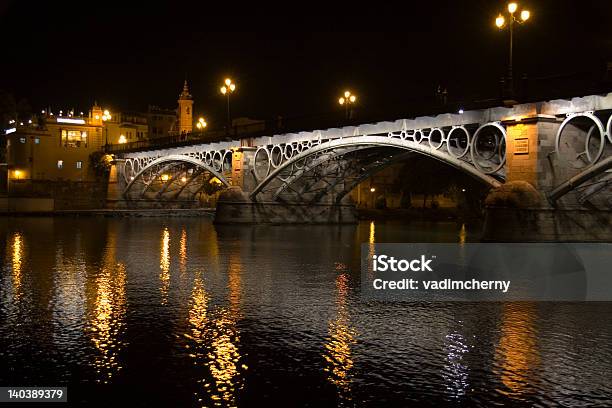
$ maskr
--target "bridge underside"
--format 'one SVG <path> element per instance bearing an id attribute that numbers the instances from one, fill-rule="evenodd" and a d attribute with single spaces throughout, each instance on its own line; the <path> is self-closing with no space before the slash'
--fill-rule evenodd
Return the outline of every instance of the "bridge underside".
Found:
<path id="1" fill-rule="evenodd" d="M 216 218 L 218 222 L 307 222 L 314 223 L 337 222 L 356 222 L 355 208 L 347 196 L 359 184 L 390 165 L 418 155 L 424 155 L 452 166 L 478 179 L 489 186 L 499 186 L 503 178 L 500 165 L 503 161 L 503 156 L 489 155 L 488 159 L 495 156 L 491 168 L 496 170 L 495 177 L 472 165 L 466 154 L 454 156 L 440 146 L 434 147 L 423 141 L 408 140 L 391 136 L 366 136 L 334 140 L 312 146 L 295 154 L 282 154 L 289 150 L 285 147 L 282 152 L 275 147 L 271 149 L 259 149 L 253 159 L 253 173 L 259 183 L 243 200 L 237 200 L 235 196 L 218 204 Z M 460 150 L 467 152 L 466 145 Z"/>
<path id="2" fill-rule="evenodd" d="M 453 157 L 440 150 L 424 144 L 417 144 L 388 137 L 370 136 L 354 140 L 346 139 L 333 141 L 319 145 L 286 160 L 265 176 L 249 196 L 252 201 L 261 202 L 275 202 L 289 204 L 324 204 L 337 205 L 343 202 L 344 197 L 360 183 L 391 164 L 404 160 L 416 155 L 424 155 L 440 161 L 461 170 L 491 186 L 498 186 L 503 178 L 501 173 L 496 174 L 496 177 L 480 172 L 465 158 Z M 255 176 L 266 170 L 267 160 L 261 165 L 255 156 Z"/>
<path id="3" fill-rule="evenodd" d="M 139 168 L 128 162 L 125 167 L 124 172 L 125 181 L 127 184 L 123 193 L 123 198 L 127 201 L 139 201 L 137 200 L 172 202 L 183 201 L 188 202 L 196 200 L 197 195 L 202 192 L 209 193 L 216 191 L 229 185 L 223 174 L 199 160 L 190 157 L 178 156 L 169 156 L 157 159 L 143 165 Z"/>

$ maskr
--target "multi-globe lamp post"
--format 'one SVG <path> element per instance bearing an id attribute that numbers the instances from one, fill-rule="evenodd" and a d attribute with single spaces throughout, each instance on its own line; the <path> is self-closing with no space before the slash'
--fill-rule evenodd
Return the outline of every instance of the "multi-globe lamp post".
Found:
<path id="1" fill-rule="evenodd" d="M 350 119 L 351 109 L 352 105 L 356 102 L 356 95 L 352 94 L 349 90 L 345 91 L 343 96 L 338 99 L 339 106 L 340 105 L 345 107 L 345 115 L 347 120 Z"/>
<path id="2" fill-rule="evenodd" d="M 224 82 L 224 84 L 220 89 L 221 94 L 225 95 L 227 99 L 227 128 L 228 132 L 231 126 L 230 103 L 230 94 L 234 92 L 236 89 L 236 85 L 230 78 L 226 78 Z"/>
<path id="3" fill-rule="evenodd" d="M 198 121 L 196 124 L 197 129 L 202 133 L 205 128 L 207 127 L 207 123 L 205 119 L 202 117 L 201 116 L 198 120 Z"/>
<path id="4" fill-rule="evenodd" d="M 520 11 L 519 18 L 515 17 L 519 8 L 518 4 L 515 2 L 510 2 L 507 7 L 508 16 L 506 17 L 501 13 L 495 18 L 495 24 L 500 30 L 508 26 L 510 39 L 509 40 L 509 51 L 508 74 L 508 84 L 509 96 L 514 97 L 513 67 L 514 23 L 522 24 L 530 18 L 531 14 L 529 10 L 523 9 Z"/>
<path id="5" fill-rule="evenodd" d="M 112 117 L 109 111 L 110 110 L 104 110 L 101 118 L 103 122 L 105 122 L 112 119 Z M 105 126 L 105 145 L 108 146 L 108 126 Z"/>

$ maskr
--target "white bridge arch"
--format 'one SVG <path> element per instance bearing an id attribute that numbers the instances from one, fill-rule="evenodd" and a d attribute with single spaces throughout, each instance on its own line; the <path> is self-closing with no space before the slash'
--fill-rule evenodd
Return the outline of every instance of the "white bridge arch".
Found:
<path id="1" fill-rule="evenodd" d="M 209 165 L 204 161 L 194 157 L 183 155 L 171 155 L 137 162 L 133 159 L 126 159 L 124 166 L 123 176 L 127 184 L 122 195 L 127 199 L 143 199 L 147 198 L 162 199 L 193 199 L 206 183 L 214 182 L 227 187 L 229 183 L 224 174 L 223 162 L 218 166 Z M 230 166 L 225 172 L 232 170 Z"/>
<path id="2" fill-rule="evenodd" d="M 503 178 L 502 168 L 504 161 L 505 147 L 504 143 L 498 143 L 502 151 L 497 162 L 488 167 L 493 170 L 487 174 L 484 161 L 477 159 L 478 155 L 467 154 L 473 149 L 469 141 L 465 146 L 455 143 L 456 150 L 450 147 L 441 148 L 449 144 L 449 140 L 441 129 L 435 129 L 443 135 L 441 142 L 432 142 L 425 134 L 430 135 L 433 130 L 414 132 L 419 136 L 415 137 L 405 133 L 340 138 L 319 143 L 303 145 L 301 149 L 296 145 L 274 146 L 270 149 L 265 147 L 258 149 L 255 159 L 255 176 L 259 175 L 261 180 L 250 194 L 251 200 L 257 200 L 261 197 L 274 200 L 304 202 L 312 204 L 322 201 L 338 202 L 358 184 L 386 166 L 403 159 L 412 154 L 421 154 L 448 164 L 493 187 L 501 186 Z M 480 127 L 474 134 L 486 126 L 493 126 L 500 131 L 499 140 L 505 140 L 505 130 L 498 124 L 488 124 Z M 264 161 L 263 165 L 257 156 L 266 153 L 269 157 L 269 167 Z M 297 152 L 275 157 L 272 153 L 282 151 Z M 266 175 L 261 179 L 261 167 L 266 167 Z M 470 134 L 463 126 L 461 130 L 470 140 Z M 479 167 L 473 164 L 472 160 L 477 161 Z"/>

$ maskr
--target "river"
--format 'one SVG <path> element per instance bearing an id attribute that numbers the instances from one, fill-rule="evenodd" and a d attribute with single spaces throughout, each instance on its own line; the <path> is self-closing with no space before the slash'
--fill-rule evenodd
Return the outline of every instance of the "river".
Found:
<path id="1" fill-rule="evenodd" d="M 607 303 L 385 303 L 360 300 L 359 253 L 362 242 L 471 242 L 479 239 L 479 228 L 451 222 L 362 222 L 355 226 L 215 226 L 208 218 L 22 218 L 0 218 L 0 386 L 67 386 L 69 403 L 85 402 L 95 405 L 122 404 L 132 406 L 407 406 L 490 406 L 503 404 L 521 406 L 612 406 L 612 305 Z"/>

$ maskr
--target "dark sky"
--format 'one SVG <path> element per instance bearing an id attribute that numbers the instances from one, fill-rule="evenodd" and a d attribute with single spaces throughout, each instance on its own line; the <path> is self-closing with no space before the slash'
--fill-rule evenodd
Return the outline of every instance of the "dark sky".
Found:
<path id="1" fill-rule="evenodd" d="M 238 90 L 232 101 L 233 114 L 253 117 L 298 116 L 338 110 L 337 97 L 346 87 L 357 93 L 361 115 L 408 116 L 415 106 L 430 104 L 437 83 L 446 85 L 451 99 L 465 101 L 498 97 L 499 79 L 507 66 L 508 31 L 499 32 L 492 21 L 507 2 L 486 0 L 403 2 L 401 8 L 389 3 L 385 6 L 354 10 L 345 2 L 346 10 L 331 7 L 329 3 L 284 3 L 284 8 L 242 9 L 239 3 L 221 4 L 227 12 L 203 2 L 199 9 L 178 1 L 159 7 L 154 1 L 135 7 L 122 3 L 89 2 L 46 2 L 45 6 L 21 0 L 0 4 L 0 36 L 2 44 L 2 70 L 0 88 L 20 98 L 26 98 L 36 110 L 43 107 L 88 109 L 96 98 L 102 105 L 124 110 L 146 110 L 148 103 L 174 109 L 185 76 L 189 80 L 197 111 L 214 120 L 223 120 L 224 101 L 217 90 L 226 75 L 236 79 Z M 521 4 L 532 11 L 532 20 L 516 29 L 515 73 L 527 73 L 535 85 L 554 95 L 578 81 L 589 86 L 601 79 L 606 61 L 612 61 L 612 1 L 527 0 Z"/>

